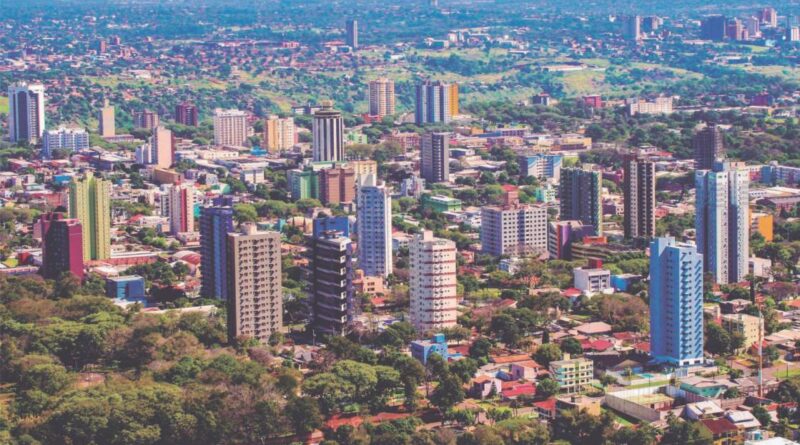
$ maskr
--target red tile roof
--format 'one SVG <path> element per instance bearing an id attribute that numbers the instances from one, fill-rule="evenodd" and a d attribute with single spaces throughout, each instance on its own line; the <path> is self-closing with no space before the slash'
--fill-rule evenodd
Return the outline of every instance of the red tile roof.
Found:
<path id="1" fill-rule="evenodd" d="M 556 408 L 556 400 L 555 398 L 551 398 L 546 400 L 537 402 L 534 403 L 534 406 L 541 409 L 548 411 L 554 411 Z"/>
<path id="2" fill-rule="evenodd" d="M 522 384 L 506 390 L 504 389 L 501 393 L 503 397 L 516 397 L 522 395 L 535 395 L 536 389 L 533 384 L 528 383 L 526 384 Z"/>
<path id="3" fill-rule="evenodd" d="M 709 429 L 714 436 L 719 436 L 730 432 L 734 432 L 738 430 L 736 425 L 735 425 L 726 418 L 722 418 L 712 419 L 701 419 L 700 421 L 705 427 Z"/>

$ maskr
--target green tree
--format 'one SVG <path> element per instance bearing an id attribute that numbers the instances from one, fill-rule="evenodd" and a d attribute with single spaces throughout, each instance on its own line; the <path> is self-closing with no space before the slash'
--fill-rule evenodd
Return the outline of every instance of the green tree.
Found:
<path id="1" fill-rule="evenodd" d="M 583 353 L 583 349 L 579 340 L 574 337 L 569 337 L 560 342 L 559 346 L 562 351 L 571 355 L 579 355 Z"/>
<path id="2" fill-rule="evenodd" d="M 451 374 L 448 374 L 441 380 L 439 384 L 430 396 L 430 402 L 435 406 L 443 413 L 464 400 L 465 394 L 460 380 L 455 376 Z"/>
<path id="3" fill-rule="evenodd" d="M 536 388 L 536 395 L 541 398 L 546 399 L 558 394 L 560 387 L 557 381 L 551 378 L 545 378 L 538 381 Z"/>
<path id="4" fill-rule="evenodd" d="M 561 348 L 557 345 L 553 343 L 547 343 L 539 346 L 536 350 L 533 357 L 536 362 L 547 368 L 551 362 L 561 360 L 563 356 Z"/>
<path id="5" fill-rule="evenodd" d="M 288 401 L 285 408 L 285 413 L 291 423 L 294 432 L 298 435 L 304 435 L 312 432 L 321 427 L 323 423 L 318 403 L 312 397 L 295 397 Z"/>

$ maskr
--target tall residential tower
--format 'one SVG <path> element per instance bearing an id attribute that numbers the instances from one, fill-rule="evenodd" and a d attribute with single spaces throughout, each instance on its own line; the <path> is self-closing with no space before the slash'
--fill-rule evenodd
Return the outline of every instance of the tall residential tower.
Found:
<path id="1" fill-rule="evenodd" d="M 703 257 L 697 251 L 695 245 L 683 245 L 676 243 L 673 238 L 656 238 L 650 245 L 650 285 L 649 289 L 650 313 L 651 353 L 656 360 L 674 365 L 679 367 L 702 363 L 703 359 Z"/>

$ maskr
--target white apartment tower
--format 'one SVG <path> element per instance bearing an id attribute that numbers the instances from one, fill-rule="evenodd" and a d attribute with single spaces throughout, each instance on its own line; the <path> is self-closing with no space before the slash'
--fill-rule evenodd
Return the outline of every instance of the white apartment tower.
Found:
<path id="1" fill-rule="evenodd" d="M 748 261 L 749 251 L 749 174 L 746 169 L 738 168 L 735 163 L 717 161 L 713 170 L 698 170 L 695 174 L 697 196 L 696 201 L 696 233 L 698 253 L 703 255 L 704 271 L 713 274 L 716 282 L 720 284 L 736 283 L 744 280 L 749 271 Z"/>
<path id="2" fill-rule="evenodd" d="M 381 78 L 369 82 L 369 115 L 381 118 L 385 116 L 395 114 L 395 88 L 394 81 L 386 78 Z"/>
<path id="3" fill-rule="evenodd" d="M 239 110 L 231 110 L 215 109 L 213 118 L 214 136 L 214 141 L 215 145 L 226 146 L 244 146 L 248 136 L 247 112 Z"/>
<path id="4" fill-rule="evenodd" d="M 410 314 L 411 322 L 419 332 L 432 331 L 454 326 L 457 322 L 457 270 L 456 255 L 457 251 L 455 242 L 434 237 L 431 231 L 425 231 L 421 234 L 416 235 L 410 245 Z"/>
<path id="5" fill-rule="evenodd" d="M 8 134 L 11 142 L 19 142 L 26 141 L 33 144 L 38 143 L 43 136 L 45 125 L 45 87 L 40 84 L 17 83 L 9 87 L 8 92 L 9 105 L 8 122 Z"/>

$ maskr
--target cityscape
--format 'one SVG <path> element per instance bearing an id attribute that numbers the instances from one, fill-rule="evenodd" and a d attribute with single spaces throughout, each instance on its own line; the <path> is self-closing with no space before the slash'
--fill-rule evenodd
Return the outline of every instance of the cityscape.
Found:
<path id="1" fill-rule="evenodd" d="M 800 5 L 786 0 L 762 4 L 690 0 L 643 2 L 519 0 L 109 0 L 27 0 L 0 5 L 0 186 L 0 445 L 549 445 L 800 445 Z"/>

